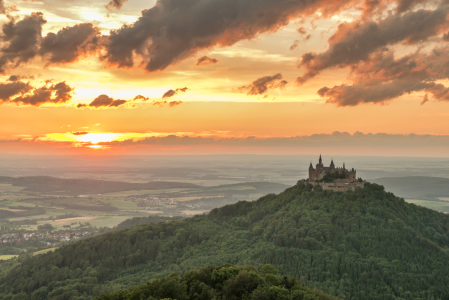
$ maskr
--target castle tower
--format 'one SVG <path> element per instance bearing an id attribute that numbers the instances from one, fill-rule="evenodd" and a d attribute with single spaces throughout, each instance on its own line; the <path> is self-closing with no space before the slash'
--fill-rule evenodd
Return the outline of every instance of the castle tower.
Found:
<path id="1" fill-rule="evenodd" d="M 333 158 L 331 161 L 330 167 L 331 171 L 333 169 L 335 169 L 335 164 L 334 166 Z"/>
<path id="2" fill-rule="evenodd" d="M 319 159 L 319 164 L 322 165 L 322 160 L 321 153 Z"/>

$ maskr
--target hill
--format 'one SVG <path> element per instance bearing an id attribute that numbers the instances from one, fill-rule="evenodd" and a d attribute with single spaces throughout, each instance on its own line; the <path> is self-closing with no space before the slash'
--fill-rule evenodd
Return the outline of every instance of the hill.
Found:
<path id="1" fill-rule="evenodd" d="M 388 190 L 401 197 L 417 199 L 434 199 L 440 197 L 449 197 L 449 178 L 418 176 L 410 176 L 408 177 L 385 177 L 372 180 L 374 182 L 384 186 Z"/>
<path id="2" fill-rule="evenodd" d="M 182 188 L 197 188 L 200 186 L 189 183 L 156 181 L 145 183 L 133 183 L 118 181 L 109 181 L 86 179 L 64 179 L 46 176 L 31 176 L 29 177 L 19 177 L 15 178 L 11 177 L 0 177 L 0 183 L 8 183 L 14 186 L 26 187 L 23 191 L 57 195 L 70 195 L 93 194 L 97 194 L 110 193 L 131 190 L 156 190 Z"/>
<path id="3" fill-rule="evenodd" d="M 252 202 L 241 202 L 212 210 L 209 215 L 203 215 L 178 221 L 136 226 L 132 228 L 109 233 L 59 248 L 54 252 L 27 259 L 0 279 L 0 299 L 76 299 L 75 295 L 86 299 L 119 289 L 144 283 L 152 278 L 166 276 L 174 272 L 182 273 L 211 264 L 216 266 L 226 263 L 241 265 L 249 264 L 254 265 L 272 264 L 283 275 L 294 276 L 308 286 L 320 288 L 325 293 L 345 299 L 449 299 L 449 216 L 411 204 L 385 191 L 381 185 L 367 183 L 364 189 L 358 189 L 354 192 L 313 191 L 312 186 L 299 183 L 277 195 L 271 194 Z"/>
<path id="4" fill-rule="evenodd" d="M 128 290 L 122 290 L 100 296 L 96 300 L 166 299 L 190 300 L 203 299 L 224 299 L 237 300 L 242 299 L 253 300 L 298 300 L 302 299 L 317 300 L 331 300 L 336 298 L 328 296 L 318 291 L 306 287 L 294 278 L 289 278 L 286 276 L 278 276 L 278 270 L 269 265 L 265 265 L 259 269 L 252 266 L 242 266 L 238 267 L 228 264 L 219 267 L 209 266 L 204 267 L 199 270 L 193 270 L 184 274 L 181 278 L 175 273 L 167 277 L 153 280 Z"/>

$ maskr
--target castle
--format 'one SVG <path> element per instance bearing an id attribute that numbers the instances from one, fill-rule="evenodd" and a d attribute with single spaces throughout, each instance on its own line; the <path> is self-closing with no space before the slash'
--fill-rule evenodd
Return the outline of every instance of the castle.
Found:
<path id="1" fill-rule="evenodd" d="M 364 187 L 365 181 L 357 180 L 356 175 L 356 170 L 353 168 L 349 170 L 345 168 L 345 164 L 343 162 L 343 167 L 335 167 L 334 163 L 332 158 L 330 167 L 324 167 L 321 155 L 320 155 L 318 163 L 314 169 L 312 163 L 310 163 L 309 170 L 309 177 L 308 182 L 314 185 L 320 185 L 323 190 L 344 191 L 350 190 L 354 191 L 356 187 Z"/>

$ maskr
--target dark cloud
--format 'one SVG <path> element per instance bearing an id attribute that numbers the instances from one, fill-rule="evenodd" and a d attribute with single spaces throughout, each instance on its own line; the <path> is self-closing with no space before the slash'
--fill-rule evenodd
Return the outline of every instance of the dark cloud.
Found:
<path id="1" fill-rule="evenodd" d="M 296 49 L 299 45 L 301 41 L 299 40 L 295 40 L 291 46 L 290 45 L 290 50 L 292 50 Z M 309 34 L 305 36 L 304 37 L 302 40 L 303 42 L 309 40 L 311 38 L 311 34 Z"/>
<path id="2" fill-rule="evenodd" d="M 37 88 L 33 88 L 30 84 L 19 81 L 13 81 L 12 83 L 0 84 L 0 98 L 3 102 L 10 103 L 14 103 L 20 105 L 24 105 L 39 106 L 48 103 L 68 103 L 72 98 L 71 93 L 75 90 L 64 82 L 61 82 L 55 85 L 47 86 L 47 85 Z"/>
<path id="3" fill-rule="evenodd" d="M 106 55 L 102 58 L 112 65 L 122 68 L 134 67 L 136 55 L 148 72 L 162 70 L 170 65 L 175 64 L 194 55 L 200 50 L 218 46 L 223 47 L 232 45 L 241 40 L 251 40 L 263 33 L 276 31 L 298 17 L 312 15 L 319 10 L 324 18 L 342 10 L 354 6 L 360 0 L 313 0 L 309 1 L 299 0 L 261 0 L 257 1 L 249 0 L 234 1 L 226 0 L 158 0 L 154 7 L 143 11 L 141 17 L 133 25 L 124 25 L 120 29 L 111 31 Z"/>
<path id="4" fill-rule="evenodd" d="M 153 100 L 152 105 L 158 106 L 160 108 L 165 106 L 172 107 L 183 104 L 183 102 L 181 101 L 154 101 Z"/>
<path id="5" fill-rule="evenodd" d="M 128 102 L 129 101 L 123 100 L 115 100 L 112 98 L 104 94 L 102 94 L 93 100 L 89 105 L 89 107 L 97 108 L 102 107 L 117 107 L 122 105 Z"/>
<path id="6" fill-rule="evenodd" d="M 162 99 L 167 98 L 173 97 L 175 95 L 181 92 L 183 93 L 187 91 L 189 89 L 186 87 L 182 88 L 179 88 L 175 90 L 170 90 L 163 94 Z"/>
<path id="7" fill-rule="evenodd" d="M 33 79 L 36 78 L 32 75 L 29 76 L 25 75 L 12 75 L 6 80 L 9 81 L 17 81 L 25 79 Z"/>
<path id="8" fill-rule="evenodd" d="M 369 61 L 359 64 L 353 70 L 352 78 L 353 84 L 336 86 L 331 88 L 325 87 L 321 88 L 318 92 L 319 96 L 327 98 L 327 103 L 334 103 L 340 106 L 353 106 L 362 103 L 382 103 L 406 94 L 419 91 L 428 93 L 435 99 L 441 101 L 449 101 L 449 89 L 436 81 L 449 78 L 449 47 L 444 48 L 435 49 L 428 54 L 417 52 L 395 60 L 393 51 L 385 53 L 380 53 L 372 57 Z M 425 96 L 423 103 L 429 100 L 428 96 Z"/>
<path id="9" fill-rule="evenodd" d="M 202 56 L 202 57 L 197 59 L 196 66 L 206 66 L 218 63 L 218 60 L 214 58 L 210 58 L 207 56 Z"/>
<path id="10" fill-rule="evenodd" d="M 100 35 L 99 29 L 88 23 L 78 24 L 72 27 L 66 27 L 55 33 L 49 33 L 44 37 L 42 37 L 42 26 L 47 22 L 43 17 L 43 13 L 32 13 L 31 15 L 25 16 L 20 22 L 10 17 L 10 21 L 2 26 L 3 35 L 0 37 L 0 41 L 2 45 L 0 49 L 0 72 L 4 73 L 7 68 L 14 68 L 29 61 L 40 54 L 48 64 L 57 63 L 68 63 L 76 61 L 81 56 L 95 54 L 102 48 L 107 41 L 107 37 Z"/>
<path id="11" fill-rule="evenodd" d="M 7 23 L 2 26 L 3 35 L 0 38 L 2 43 L 2 47 L 0 50 L 0 71 L 2 74 L 9 65 L 14 67 L 22 63 L 27 62 L 36 56 L 39 50 L 39 44 L 41 39 L 42 27 L 46 22 L 43 18 L 43 13 L 32 13 L 32 14 L 17 22 L 13 18 Z"/>
<path id="12" fill-rule="evenodd" d="M 89 104 L 81 103 L 77 105 L 77 108 L 84 108 L 88 107 L 92 108 L 109 107 L 118 107 L 124 105 L 124 104 L 139 100 L 146 101 L 150 99 L 141 95 L 137 95 L 137 96 L 130 100 L 120 100 L 122 99 L 115 100 L 111 97 L 108 96 L 104 94 L 102 94 L 96 98 Z"/>
<path id="13" fill-rule="evenodd" d="M 301 27 L 297 29 L 297 32 L 300 34 L 305 35 L 307 33 L 304 27 Z"/>
<path id="14" fill-rule="evenodd" d="M 72 132 L 73 135 L 77 136 L 89 134 L 89 132 L 87 131 L 75 131 L 77 132 Z"/>
<path id="15" fill-rule="evenodd" d="M 0 14 L 4 14 L 6 13 L 6 9 L 4 4 L 4 0 L 0 0 Z"/>
<path id="16" fill-rule="evenodd" d="M 446 32 L 443 36 L 443 40 L 449 42 L 449 31 L 447 34 Z"/>
<path id="17" fill-rule="evenodd" d="M 55 33 L 49 33 L 42 39 L 40 53 L 43 56 L 48 55 L 49 63 L 68 63 L 76 61 L 81 56 L 94 53 L 99 50 L 101 38 L 99 36 L 99 29 L 88 23 L 81 23 L 83 24 L 78 24 L 72 27 L 66 27 Z"/>
<path id="18" fill-rule="evenodd" d="M 173 107 L 179 105 L 180 105 L 184 102 L 180 101 L 170 101 L 168 104 L 169 107 Z"/>
<path id="19" fill-rule="evenodd" d="M 282 80 L 282 74 L 279 73 L 272 76 L 267 76 L 261 77 L 256 80 L 249 85 L 247 86 L 242 86 L 237 89 L 241 92 L 247 91 L 247 95 L 259 95 L 264 93 L 268 91 L 268 89 L 272 89 L 277 88 L 283 89 L 286 85 L 288 82 L 284 80 Z"/>
<path id="20" fill-rule="evenodd" d="M 39 88 L 35 88 L 32 92 L 17 97 L 13 99 L 10 99 L 10 103 L 15 103 L 20 105 L 24 105 L 39 106 L 48 103 L 65 103 L 69 102 L 72 98 L 71 94 L 74 89 L 72 88 L 64 82 L 59 82 L 58 84 L 49 86 L 44 86 Z"/>
<path id="21" fill-rule="evenodd" d="M 412 8 L 416 5 L 424 2 L 428 0 L 398 0 L 397 3 L 397 11 L 400 12 L 404 12 Z M 429 1 L 427 2 L 431 2 L 433 1 Z"/>
<path id="22" fill-rule="evenodd" d="M 129 1 L 127 0 L 112 0 L 107 4 L 106 3 L 105 8 L 108 10 L 112 10 L 110 9 L 114 8 L 118 10 L 121 9 L 121 8 L 125 2 Z"/>
<path id="23" fill-rule="evenodd" d="M 142 95 L 138 95 L 132 99 L 135 101 L 137 100 L 148 101 L 149 99 L 149 97 L 145 97 Z"/>
<path id="24" fill-rule="evenodd" d="M 3 102 L 7 102 L 13 97 L 19 95 L 24 94 L 31 90 L 32 88 L 28 83 L 24 83 L 19 81 L 15 81 L 11 83 L 0 83 L 0 100 Z"/>
<path id="25" fill-rule="evenodd" d="M 442 29 L 448 26 L 446 19 L 449 11 L 449 5 L 445 4 L 434 10 L 421 10 L 409 12 L 403 14 L 391 15 L 382 20 L 377 22 L 360 20 L 352 23 L 344 23 L 339 26 L 337 32 L 329 38 L 329 49 L 321 54 L 309 53 L 305 53 L 302 57 L 300 66 L 305 67 L 307 71 L 304 76 L 298 78 L 297 83 L 302 84 L 317 75 L 321 71 L 328 68 L 352 66 L 362 61 L 368 60 L 371 54 L 387 46 L 402 42 L 408 44 L 416 44 L 440 33 Z"/>
<path id="26" fill-rule="evenodd" d="M 290 50 L 292 50 L 296 49 L 299 45 L 300 41 L 299 40 L 295 40 L 293 44 L 290 46 Z"/>

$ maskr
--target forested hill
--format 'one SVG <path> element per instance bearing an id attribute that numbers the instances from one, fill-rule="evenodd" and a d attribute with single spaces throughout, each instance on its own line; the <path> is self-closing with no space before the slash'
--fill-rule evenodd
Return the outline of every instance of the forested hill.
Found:
<path id="1" fill-rule="evenodd" d="M 208 214 L 178 221 L 143 225 L 102 235 L 60 248 L 54 252 L 27 260 L 0 279 L 0 294 L 2 299 L 78 299 L 88 299 L 111 291 L 145 283 L 150 278 L 167 276 L 174 272 L 182 273 L 211 264 L 217 266 L 226 263 L 258 266 L 271 263 L 283 275 L 294 276 L 308 286 L 320 288 L 325 293 L 345 299 L 449 299 L 449 216 L 408 203 L 390 193 L 385 192 L 383 186 L 367 183 L 364 189 L 359 189 L 354 192 L 313 191 L 312 186 L 299 183 L 278 195 L 270 194 L 254 202 L 241 202 L 213 210 Z"/>
<path id="2" fill-rule="evenodd" d="M 258 268 L 251 266 L 234 266 L 230 264 L 227 264 L 217 267 L 209 265 L 198 270 L 192 270 L 187 272 L 181 277 L 176 273 L 164 278 L 159 278 L 133 288 L 126 290 L 121 290 L 111 293 L 102 295 L 95 300 L 122 300 L 145 299 L 151 300 L 162 299 L 192 300 L 211 299 L 250 300 L 337 300 L 336 298 L 326 295 L 319 291 L 310 289 L 299 282 L 294 278 L 289 278 L 286 276 L 279 276 L 277 270 L 268 264 Z"/>

